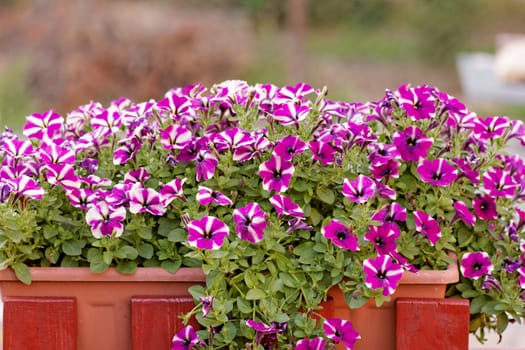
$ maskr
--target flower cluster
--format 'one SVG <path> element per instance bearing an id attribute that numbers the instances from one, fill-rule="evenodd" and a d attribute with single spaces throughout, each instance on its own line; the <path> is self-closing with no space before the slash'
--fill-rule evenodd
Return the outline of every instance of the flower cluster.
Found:
<path id="1" fill-rule="evenodd" d="M 29 115 L 21 137 L 8 130 L 0 136 L 0 261 L 4 267 L 12 267 L 23 282 L 31 282 L 27 266 L 89 266 L 96 273 L 115 265 L 123 273 L 133 273 L 138 266 L 161 266 L 172 272 L 183 266 L 201 266 L 207 275 L 206 287 L 194 286 L 190 291 L 198 304 L 192 313 L 204 329 L 183 328 L 173 339 L 174 348 L 193 348 L 236 343 L 239 349 L 249 343 L 270 350 L 284 343 L 297 349 L 322 349 L 338 342 L 351 349 L 359 337 L 348 320 L 322 318 L 320 305 L 330 288 L 339 286 L 353 308 L 375 298 L 378 304 L 393 295 L 404 271 L 446 268 L 453 252 L 460 260 L 461 280 L 448 288 L 448 296 L 471 299 L 471 328 L 482 339 L 486 328 L 502 332 L 508 323 L 524 317 L 525 279 L 525 210 L 519 209 L 525 194 L 525 168 L 521 157 L 504 152 L 507 142 L 513 139 L 525 146 L 525 124 L 505 117 L 479 117 L 457 99 L 433 87 L 404 85 L 373 102 L 346 102 L 329 100 L 326 89 L 317 90 L 305 83 L 281 87 L 270 84 L 249 85 L 241 81 L 227 81 L 213 86 L 210 90 L 200 84 L 169 90 L 162 99 L 137 103 L 122 97 L 105 107 L 95 102 L 81 106 L 64 117 L 53 111 Z"/>

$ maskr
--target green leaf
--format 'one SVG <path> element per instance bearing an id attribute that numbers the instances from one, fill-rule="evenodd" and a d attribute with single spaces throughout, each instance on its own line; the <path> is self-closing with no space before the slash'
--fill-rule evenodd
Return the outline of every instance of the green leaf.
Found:
<path id="1" fill-rule="evenodd" d="M 199 298 L 207 296 L 206 295 L 206 293 L 204 287 L 199 285 L 196 285 L 189 287 L 188 290 L 190 294 L 193 298 L 198 300 Z"/>
<path id="2" fill-rule="evenodd" d="M 318 198 L 323 202 L 329 204 L 333 204 L 335 201 L 335 196 L 334 192 L 330 189 L 325 187 L 318 187 L 316 193 Z"/>
<path id="3" fill-rule="evenodd" d="M 137 269 L 137 263 L 134 261 L 126 261 L 128 262 L 119 263 L 117 266 L 117 270 L 122 273 L 125 274 L 133 274 Z"/>
<path id="4" fill-rule="evenodd" d="M 85 246 L 86 245 L 86 241 L 82 240 L 70 240 L 65 242 L 64 242 L 61 247 L 63 252 L 67 255 L 72 256 L 78 256 L 82 254 L 82 250 Z"/>
<path id="5" fill-rule="evenodd" d="M 105 271 L 109 266 L 110 265 L 105 263 L 103 258 L 102 255 L 96 255 L 90 262 L 90 270 L 94 273 L 101 273 Z"/>
<path id="6" fill-rule="evenodd" d="M 187 231 L 181 228 L 176 228 L 178 229 L 171 230 L 168 235 L 167 238 L 170 242 L 181 242 L 186 241 L 187 237 Z"/>
<path id="7" fill-rule="evenodd" d="M 240 312 L 243 313 L 248 314 L 252 313 L 252 305 L 244 299 L 240 297 L 239 296 L 236 300 L 237 306 Z"/>
<path id="8" fill-rule="evenodd" d="M 107 266 L 111 265 L 111 263 L 113 259 L 113 252 L 109 251 L 105 251 L 102 256 L 103 260 Z"/>
<path id="9" fill-rule="evenodd" d="M 28 266 L 23 263 L 15 263 L 15 264 L 11 266 L 15 273 L 17 278 L 23 283 L 27 285 L 31 285 L 31 277 Z"/>
<path id="10" fill-rule="evenodd" d="M 249 300 L 259 300 L 263 299 L 267 297 L 266 293 L 262 290 L 257 288 L 252 288 L 254 289 L 250 289 L 246 295 L 246 299 Z"/>
<path id="11" fill-rule="evenodd" d="M 135 247 L 127 246 L 121 246 L 117 251 L 115 255 L 118 253 L 118 257 L 127 259 L 131 260 L 135 260 L 138 256 L 139 255 L 137 249 L 133 248 Z"/>
<path id="12" fill-rule="evenodd" d="M 162 261 L 161 266 L 163 268 L 167 271 L 173 273 L 174 273 L 180 268 L 181 264 L 181 258 L 179 257 L 178 259 L 174 260 L 168 260 Z"/>
<path id="13" fill-rule="evenodd" d="M 154 253 L 154 249 L 152 245 L 148 243 L 144 243 L 138 246 L 138 255 L 146 259 L 149 259 L 153 257 Z"/>

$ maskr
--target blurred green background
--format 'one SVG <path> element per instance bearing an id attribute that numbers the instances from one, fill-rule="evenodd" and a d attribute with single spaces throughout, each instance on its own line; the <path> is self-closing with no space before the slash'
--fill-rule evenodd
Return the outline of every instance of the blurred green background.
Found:
<path id="1" fill-rule="evenodd" d="M 521 0 L 260 0 L 118 0 L 0 0 L 0 127 L 7 125 L 19 131 L 27 114 L 53 108 L 64 115 L 78 106 L 94 100 L 106 103 L 123 95 L 139 101 L 151 98 L 157 99 L 171 87 L 200 82 L 208 85 L 228 79 L 243 79 L 250 83 L 269 82 L 281 85 L 305 81 L 319 88 L 327 85 L 331 99 L 359 100 L 380 98 L 387 88 L 394 89 L 405 82 L 430 84 L 461 98 L 463 94 L 457 72 L 456 57 L 459 52 L 479 51 L 494 53 L 498 33 L 525 33 L 525 1 Z M 525 113 L 524 107 L 466 101 L 470 108 L 481 114 L 496 114 L 522 118 Z"/>

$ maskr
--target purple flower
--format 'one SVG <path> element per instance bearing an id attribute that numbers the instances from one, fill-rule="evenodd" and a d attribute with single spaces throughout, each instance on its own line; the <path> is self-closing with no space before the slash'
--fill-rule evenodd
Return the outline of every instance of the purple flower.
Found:
<path id="1" fill-rule="evenodd" d="M 292 163 L 274 155 L 267 161 L 263 163 L 259 166 L 259 175 L 263 181 L 263 188 L 267 191 L 274 191 L 278 193 L 283 192 L 287 190 L 290 184 L 291 179 L 295 169 Z"/>
<path id="2" fill-rule="evenodd" d="M 337 153 L 336 149 L 331 146 L 330 143 L 321 141 L 311 141 L 307 144 L 312 153 L 313 159 L 320 161 L 323 166 L 326 166 L 335 163 L 335 154 Z"/>
<path id="3" fill-rule="evenodd" d="M 115 149 L 113 159 L 113 165 L 121 165 L 125 164 L 134 159 L 135 156 L 142 146 L 141 142 L 137 138 L 133 137 L 133 138 L 123 140 L 119 142 L 119 147 Z"/>
<path id="4" fill-rule="evenodd" d="M 44 143 L 38 150 L 39 157 L 41 162 L 47 164 L 62 164 L 66 163 L 71 165 L 75 163 L 75 153 L 72 149 L 65 147 L 59 145 L 54 143 Z"/>
<path id="5" fill-rule="evenodd" d="M 215 217 L 209 216 L 205 216 L 198 220 L 192 220 L 187 224 L 188 238 L 188 243 L 193 247 L 208 250 L 217 250 L 222 246 L 226 237 L 229 233 L 229 229 L 227 225 Z"/>
<path id="6" fill-rule="evenodd" d="M 169 150 L 182 149 L 192 141 L 193 136 L 190 130 L 186 126 L 182 125 L 175 125 L 171 124 L 165 130 L 159 130 L 161 137 L 161 143 L 164 148 Z"/>
<path id="7" fill-rule="evenodd" d="M 213 177 L 215 170 L 218 164 L 218 161 L 215 155 L 211 152 L 207 150 L 202 150 L 197 153 L 197 155 L 194 160 L 196 168 L 196 178 L 197 182 L 209 180 Z"/>
<path id="8" fill-rule="evenodd" d="M 403 274 L 403 268 L 398 264 L 394 263 L 391 257 L 387 255 L 380 255 L 373 259 L 366 259 L 363 264 L 363 267 L 365 275 L 365 282 L 366 286 L 372 289 L 378 289 L 383 288 L 383 294 L 385 297 L 394 293 Z"/>
<path id="9" fill-rule="evenodd" d="M 214 296 L 207 296 L 205 297 L 200 297 L 199 300 L 202 304 L 202 317 L 206 317 L 213 308 L 213 306 Z"/>
<path id="10" fill-rule="evenodd" d="M 439 225 L 436 220 L 432 218 L 429 214 L 419 210 L 414 211 L 414 218 L 416 229 L 416 231 L 426 236 L 429 240 L 432 245 L 435 245 L 437 241 L 441 238 L 441 229 Z"/>
<path id="11" fill-rule="evenodd" d="M 91 227 L 92 233 L 95 238 L 101 238 L 105 236 L 110 236 L 119 237 L 123 232 L 124 227 L 122 223 L 126 217 L 126 209 L 122 207 L 111 207 L 104 201 L 99 201 L 92 206 L 86 213 L 86 221 Z"/>
<path id="12" fill-rule="evenodd" d="M 286 331 L 287 327 L 287 322 L 280 323 L 278 322 L 272 322 L 271 326 L 268 325 L 262 322 L 258 322 L 253 320 L 246 320 L 246 325 L 256 331 L 256 343 L 263 346 L 264 349 L 277 349 L 277 335 Z"/>
<path id="13" fill-rule="evenodd" d="M 324 321 L 323 326 L 326 337 L 336 343 L 342 342 L 344 346 L 348 349 L 353 349 L 356 341 L 361 338 L 359 334 L 355 331 L 352 324 L 349 320 L 345 320 L 337 318 L 329 318 Z"/>
<path id="14" fill-rule="evenodd" d="M 289 161 L 296 155 L 302 153 L 308 148 L 306 143 L 302 141 L 299 137 L 293 135 L 289 135 L 276 142 L 273 153 L 276 155 L 282 158 L 281 159 Z"/>
<path id="15" fill-rule="evenodd" d="M 387 223 L 402 222 L 406 221 L 407 214 L 406 212 L 406 208 L 395 202 L 392 202 L 383 207 L 383 208 L 372 215 L 373 220 L 381 221 L 383 223 Z"/>
<path id="16" fill-rule="evenodd" d="M 409 117 L 410 117 L 414 120 L 427 119 L 431 118 L 435 113 L 435 98 L 432 93 L 432 88 L 424 85 L 412 88 L 406 83 L 399 88 L 397 92 L 399 95 L 399 106 L 404 109 Z"/>
<path id="17" fill-rule="evenodd" d="M 270 198 L 270 202 L 273 206 L 279 215 L 282 216 L 286 215 L 294 217 L 303 217 L 304 213 L 302 209 L 288 197 L 281 195 L 275 195 Z"/>
<path id="18" fill-rule="evenodd" d="M 518 185 L 510 175 L 505 171 L 499 168 L 493 167 L 487 172 L 483 176 L 483 183 L 490 196 L 500 197 L 511 198 L 515 195 Z"/>
<path id="19" fill-rule="evenodd" d="M 326 348 L 326 340 L 321 337 L 317 337 L 312 339 L 305 338 L 298 341 L 295 347 L 295 350 L 325 350 Z"/>
<path id="20" fill-rule="evenodd" d="M 44 189 L 32 178 L 26 175 L 22 175 L 12 179 L 4 179 L 4 183 L 8 185 L 10 190 L 9 192 L 12 192 L 16 195 L 39 200 L 41 199 L 45 193 Z M 5 187 L 2 191 L 6 191 Z"/>
<path id="21" fill-rule="evenodd" d="M 348 179 L 344 179 L 342 194 L 349 200 L 359 204 L 364 203 L 374 195 L 376 191 L 376 185 L 374 181 L 370 178 L 364 175 L 358 175 L 356 179 L 352 181 Z"/>
<path id="22" fill-rule="evenodd" d="M 483 276 L 491 273 L 494 267 L 487 252 L 483 252 L 479 251 L 477 252 L 471 252 L 465 253 L 462 257 L 461 261 L 460 270 L 464 277 L 472 279 L 477 279 Z"/>
<path id="23" fill-rule="evenodd" d="M 276 106 L 273 115 L 273 119 L 277 120 L 281 125 L 294 125 L 298 126 L 299 122 L 305 119 L 308 115 L 311 109 L 312 108 L 305 104 L 298 104 L 291 102 Z"/>
<path id="24" fill-rule="evenodd" d="M 183 179 L 176 178 L 162 186 L 159 192 L 161 196 L 162 202 L 164 207 L 166 207 L 175 199 L 180 199 L 184 201 L 186 200 L 183 191 L 183 185 L 188 178 L 181 178 Z"/>
<path id="25" fill-rule="evenodd" d="M 223 152 L 227 150 L 233 152 L 240 147 L 246 147 L 254 142 L 252 135 L 248 132 L 239 128 L 231 128 L 223 131 L 215 136 L 214 140 L 215 146 L 218 152 Z"/>
<path id="26" fill-rule="evenodd" d="M 60 134 L 61 130 L 64 120 L 62 116 L 53 110 L 50 110 L 46 112 L 41 114 L 37 113 L 32 114 L 26 117 L 26 123 L 23 129 L 23 134 L 27 137 L 31 139 L 40 140 L 51 140 Z"/>
<path id="27" fill-rule="evenodd" d="M 197 346 L 205 345 L 191 325 L 188 325 L 180 330 L 172 339 L 172 346 L 171 350 L 189 350 Z"/>
<path id="28" fill-rule="evenodd" d="M 478 117 L 475 121 L 475 125 L 474 132 L 476 136 L 483 140 L 493 139 L 501 137 L 510 126 L 508 118 L 502 117 L 492 117 L 482 118 Z"/>
<path id="29" fill-rule="evenodd" d="M 389 159 L 387 160 L 375 158 L 371 163 L 369 167 L 371 173 L 375 180 L 387 179 L 394 178 L 399 178 L 399 162 L 394 159 Z"/>
<path id="30" fill-rule="evenodd" d="M 139 185 L 134 185 L 131 189 L 129 193 L 129 211 L 134 214 L 141 213 L 149 213 L 153 215 L 160 216 L 164 215 L 166 209 L 161 201 L 161 197 L 159 193 L 153 189 L 149 188 L 144 188 Z"/>
<path id="31" fill-rule="evenodd" d="M 346 250 L 355 251 L 359 250 L 358 239 L 350 230 L 351 229 L 336 219 L 332 219 L 328 225 L 322 227 L 321 231 L 324 236 L 328 239 L 332 241 L 334 245 L 335 245 Z"/>
<path id="32" fill-rule="evenodd" d="M 71 204 L 72 205 L 83 210 L 88 210 L 90 206 L 98 197 L 96 192 L 88 188 L 84 188 L 78 189 L 77 187 L 66 192 L 66 196 Z"/>
<path id="33" fill-rule="evenodd" d="M 453 205 L 456 211 L 456 212 L 453 219 L 451 220 L 451 224 L 457 219 L 463 220 L 462 221 L 466 224 L 472 226 L 474 226 L 476 221 L 476 217 L 472 214 L 466 205 L 466 204 L 461 201 L 456 201 Z"/>
<path id="34" fill-rule="evenodd" d="M 378 226 L 370 226 L 369 231 L 365 234 L 364 239 L 372 243 L 373 243 L 374 247 L 379 254 L 385 255 L 397 250 L 397 245 L 396 240 L 400 235 L 400 231 L 395 223 L 389 223 Z"/>
<path id="35" fill-rule="evenodd" d="M 432 160 L 424 160 L 418 165 L 417 170 L 421 178 L 421 180 L 432 185 L 441 187 L 450 185 L 457 177 L 457 169 L 453 166 L 448 163 L 445 159 L 440 158 Z"/>
<path id="36" fill-rule="evenodd" d="M 496 219 L 498 215 L 496 203 L 496 199 L 487 195 L 483 195 L 477 197 L 473 199 L 473 205 L 474 211 L 477 217 L 483 220 L 489 220 Z"/>
<path id="37" fill-rule="evenodd" d="M 252 202 L 241 208 L 238 208 L 233 211 L 233 218 L 236 228 L 236 233 L 241 239 L 246 240 L 252 243 L 256 243 L 262 240 L 264 235 L 264 231 L 267 227 L 266 218 L 266 213 L 261 208 L 259 204 Z"/>
<path id="38" fill-rule="evenodd" d="M 198 186 L 198 192 L 196 196 L 197 201 L 203 206 L 207 206 L 214 203 L 221 206 L 227 206 L 233 204 L 232 200 L 222 193 L 204 186 Z"/>
<path id="39" fill-rule="evenodd" d="M 48 171 L 44 174 L 48 182 L 53 185 L 58 185 L 66 189 L 71 189 L 79 187 L 79 178 L 75 174 L 74 167 L 70 164 L 65 163 L 61 164 L 48 164 L 46 167 Z"/>
<path id="40" fill-rule="evenodd" d="M 400 155 L 402 160 L 406 162 L 409 161 L 417 162 L 426 157 L 428 151 L 433 143 L 433 139 L 427 137 L 417 126 L 409 126 L 401 132 L 397 131 L 393 137 L 393 142 L 397 149 Z"/>
<path id="41" fill-rule="evenodd" d="M 146 180 L 150 179 L 151 175 L 145 168 L 141 167 L 141 168 L 127 172 L 124 177 L 124 183 L 127 184 L 132 184 L 139 183 L 144 184 Z"/>

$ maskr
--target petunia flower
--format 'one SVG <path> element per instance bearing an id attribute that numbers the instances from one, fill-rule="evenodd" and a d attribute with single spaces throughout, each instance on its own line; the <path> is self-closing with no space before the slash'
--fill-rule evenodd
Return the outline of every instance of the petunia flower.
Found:
<path id="1" fill-rule="evenodd" d="M 233 204 L 232 200 L 224 194 L 219 191 L 214 190 L 204 186 L 199 186 L 198 191 L 196 197 L 197 201 L 203 206 L 207 206 L 213 203 L 222 206 L 227 206 Z"/>
<path id="2" fill-rule="evenodd" d="M 475 123 L 474 131 L 475 135 L 481 139 L 486 140 L 497 138 L 502 136 L 509 127 L 509 119 L 505 117 L 499 117 L 492 117 L 482 118 L 480 117 L 476 118 Z"/>
<path id="3" fill-rule="evenodd" d="M 172 339 L 172 346 L 171 350 L 189 350 L 195 347 L 199 346 L 203 346 L 206 344 L 200 338 L 192 326 L 188 325 L 180 330 Z"/>
<path id="4" fill-rule="evenodd" d="M 64 122 L 64 118 L 54 110 L 50 110 L 43 113 L 35 113 L 30 115 L 26 117 L 26 122 L 23 128 L 23 134 L 30 139 L 39 140 L 51 140 L 59 135 Z"/>
<path id="5" fill-rule="evenodd" d="M 252 202 L 241 208 L 238 208 L 233 211 L 233 218 L 235 225 L 236 233 L 241 239 L 246 240 L 252 243 L 256 243 L 262 240 L 264 235 L 264 231 L 267 227 L 266 218 L 266 213 L 261 208 L 259 204 Z"/>
<path id="6" fill-rule="evenodd" d="M 137 138 L 133 137 L 119 142 L 119 146 L 115 149 L 113 157 L 113 165 L 122 165 L 127 163 L 134 159 L 136 155 L 142 146 L 141 142 Z"/>
<path id="7" fill-rule="evenodd" d="M 453 224 L 457 219 L 461 220 L 466 224 L 470 226 L 474 226 L 476 221 L 476 217 L 471 213 L 469 209 L 464 202 L 460 201 L 455 201 L 453 205 L 453 206 L 456 211 L 454 216 L 452 220 L 451 219 L 451 224 Z"/>
<path id="8" fill-rule="evenodd" d="M 270 202 L 273 206 L 278 214 L 282 216 L 303 217 L 304 213 L 302 209 L 288 197 L 281 195 L 275 195 L 270 198 Z"/>
<path id="9" fill-rule="evenodd" d="M 426 157 L 427 154 L 433 143 L 433 139 L 427 137 L 417 126 L 410 126 L 402 131 L 396 131 L 393 137 L 393 142 L 397 149 L 400 155 L 402 160 L 406 162 L 410 161 L 417 162 Z"/>
<path id="10" fill-rule="evenodd" d="M 474 211 L 477 217 L 483 220 L 491 220 L 496 219 L 498 215 L 496 201 L 493 197 L 487 195 L 483 195 L 477 197 L 473 199 L 473 205 Z"/>
<path id="11" fill-rule="evenodd" d="M 205 216 L 200 219 L 191 221 L 187 224 L 188 240 L 189 245 L 200 249 L 211 250 L 219 249 L 224 243 L 225 238 L 229 233 L 229 228 L 225 223 L 214 217 L 210 216 Z"/>
<path id="12" fill-rule="evenodd" d="M 468 252 L 463 255 L 461 259 L 460 270 L 463 276 L 467 278 L 473 279 L 477 279 L 492 272 L 494 266 L 490 260 L 488 253 L 480 251 L 475 252 Z"/>
<path id="13" fill-rule="evenodd" d="M 160 216 L 164 215 L 166 209 L 161 200 L 161 197 L 159 193 L 153 189 L 149 188 L 145 188 L 138 184 L 131 188 L 129 195 L 129 211 L 134 214 L 141 213 L 149 213 L 153 215 Z"/>
<path id="14" fill-rule="evenodd" d="M 326 341 L 324 338 L 320 337 L 316 337 L 316 338 L 309 339 L 307 338 L 301 339 L 297 342 L 295 346 L 295 350 L 325 350 L 326 348 Z"/>
<path id="15" fill-rule="evenodd" d="M 183 192 L 183 186 L 187 179 L 188 178 L 175 178 L 161 187 L 159 192 L 161 196 L 162 204 L 166 207 L 175 199 L 181 199 L 182 201 L 186 201 L 186 198 Z"/>
<path id="16" fill-rule="evenodd" d="M 422 234 L 428 238 L 431 244 L 431 245 L 435 245 L 437 241 L 441 238 L 441 229 L 439 225 L 436 220 L 432 218 L 429 214 L 419 210 L 414 211 L 414 220 L 416 228 L 416 231 Z"/>
<path id="17" fill-rule="evenodd" d="M 265 324 L 265 323 L 252 320 L 246 320 L 246 325 L 251 328 L 255 330 L 256 334 L 256 344 L 262 345 L 264 349 L 272 349 L 276 348 L 277 344 L 277 335 L 286 331 L 288 323 L 286 322 L 274 322 L 270 325 Z"/>
<path id="18" fill-rule="evenodd" d="M 213 306 L 214 296 L 206 296 L 204 297 L 200 297 L 199 300 L 202 304 L 202 317 L 206 317 L 213 308 Z"/>
<path id="19" fill-rule="evenodd" d="M 119 237 L 122 235 L 124 227 L 123 222 L 126 217 L 126 209 L 123 207 L 115 207 L 109 206 L 107 202 L 103 201 L 99 201 L 90 207 L 86 214 L 86 222 L 90 225 L 92 233 L 95 238 L 101 238 L 105 236 L 110 236 Z"/>
<path id="20" fill-rule="evenodd" d="M 292 135 L 288 135 L 276 142 L 273 152 L 282 159 L 288 161 L 292 159 L 295 155 L 303 153 L 308 147 L 306 143 L 302 141 L 299 137 Z"/>
<path id="21" fill-rule="evenodd" d="M 297 104 L 292 102 L 288 102 L 277 106 L 273 112 L 273 119 L 277 121 L 282 125 L 294 125 L 298 126 L 299 123 L 307 117 L 311 109 L 311 107 L 305 104 Z"/>
<path id="22" fill-rule="evenodd" d="M 457 177 L 457 169 L 453 166 L 448 163 L 445 159 L 441 158 L 430 160 L 424 160 L 420 162 L 417 168 L 417 171 L 422 181 L 428 183 L 432 185 L 441 187 L 450 185 Z"/>
<path id="23" fill-rule="evenodd" d="M 19 196 L 35 199 L 39 200 L 43 198 L 45 191 L 40 185 L 39 183 L 32 178 L 26 175 L 22 175 L 12 179 L 3 179 L 4 184 L 9 187 L 9 191 Z M 8 192 L 4 185 L 3 192 Z"/>
<path id="24" fill-rule="evenodd" d="M 307 143 L 310 150 L 311 150 L 313 159 L 320 162 L 324 166 L 326 166 L 335 163 L 335 156 L 337 151 L 330 143 L 321 141 L 311 141 Z"/>
<path id="25" fill-rule="evenodd" d="M 360 335 L 354 330 L 352 323 L 348 320 L 341 319 L 337 318 L 329 318 L 324 321 L 323 326 L 324 332 L 326 337 L 336 343 L 342 343 L 346 348 L 352 350 L 357 340 L 361 339 Z"/>
<path id="26" fill-rule="evenodd" d="M 358 175 L 354 181 L 344 178 L 342 194 L 349 200 L 359 204 L 364 203 L 374 195 L 376 191 L 376 185 L 374 181 L 368 177 L 364 175 Z"/>
<path id="27" fill-rule="evenodd" d="M 283 159 L 278 156 L 273 155 L 269 160 L 260 164 L 259 169 L 259 175 L 263 181 L 262 187 L 267 191 L 274 191 L 278 193 L 286 191 L 290 184 L 291 179 L 295 169 L 292 163 Z"/>
<path id="28" fill-rule="evenodd" d="M 200 150 L 197 154 L 194 161 L 196 168 L 196 178 L 197 182 L 209 180 L 214 176 L 215 169 L 219 163 L 217 157 L 213 153 L 208 150 Z"/>
<path id="29" fill-rule="evenodd" d="M 161 137 L 160 141 L 162 145 L 165 149 L 172 150 L 177 150 L 182 149 L 192 141 L 193 136 L 190 130 L 184 125 L 180 125 L 170 124 L 164 129 L 159 130 L 160 135 Z"/>
<path id="30" fill-rule="evenodd" d="M 363 264 L 363 268 L 365 275 L 365 282 L 366 286 L 372 289 L 378 289 L 383 288 L 383 295 L 388 296 L 394 293 L 403 274 L 403 268 L 398 264 L 393 262 L 392 258 L 387 255 L 380 255 L 373 259 L 366 259 Z"/>
<path id="31" fill-rule="evenodd" d="M 513 198 L 518 188 L 518 185 L 515 180 L 511 177 L 509 173 L 499 168 L 493 167 L 482 176 L 484 186 L 490 196 L 509 198 Z"/>
<path id="32" fill-rule="evenodd" d="M 328 225 L 322 227 L 321 231 L 324 236 L 328 239 L 333 242 L 333 244 L 341 248 L 346 250 L 355 251 L 359 250 L 358 239 L 351 231 L 349 227 L 345 225 L 336 219 L 332 219 Z"/>
<path id="33" fill-rule="evenodd" d="M 374 247 L 379 254 L 385 255 L 397 250 L 397 246 L 396 239 L 400 236 L 400 232 L 397 224 L 393 223 L 386 223 L 379 226 L 370 226 L 369 231 L 365 234 L 364 239 L 369 242 L 373 243 Z"/>
<path id="34" fill-rule="evenodd" d="M 404 84 L 396 91 L 399 96 L 399 104 L 406 112 L 407 116 L 414 120 L 428 119 L 435 115 L 435 98 L 432 90 L 433 89 L 426 85 L 422 85 L 417 87 L 412 87 L 408 84 Z"/>

